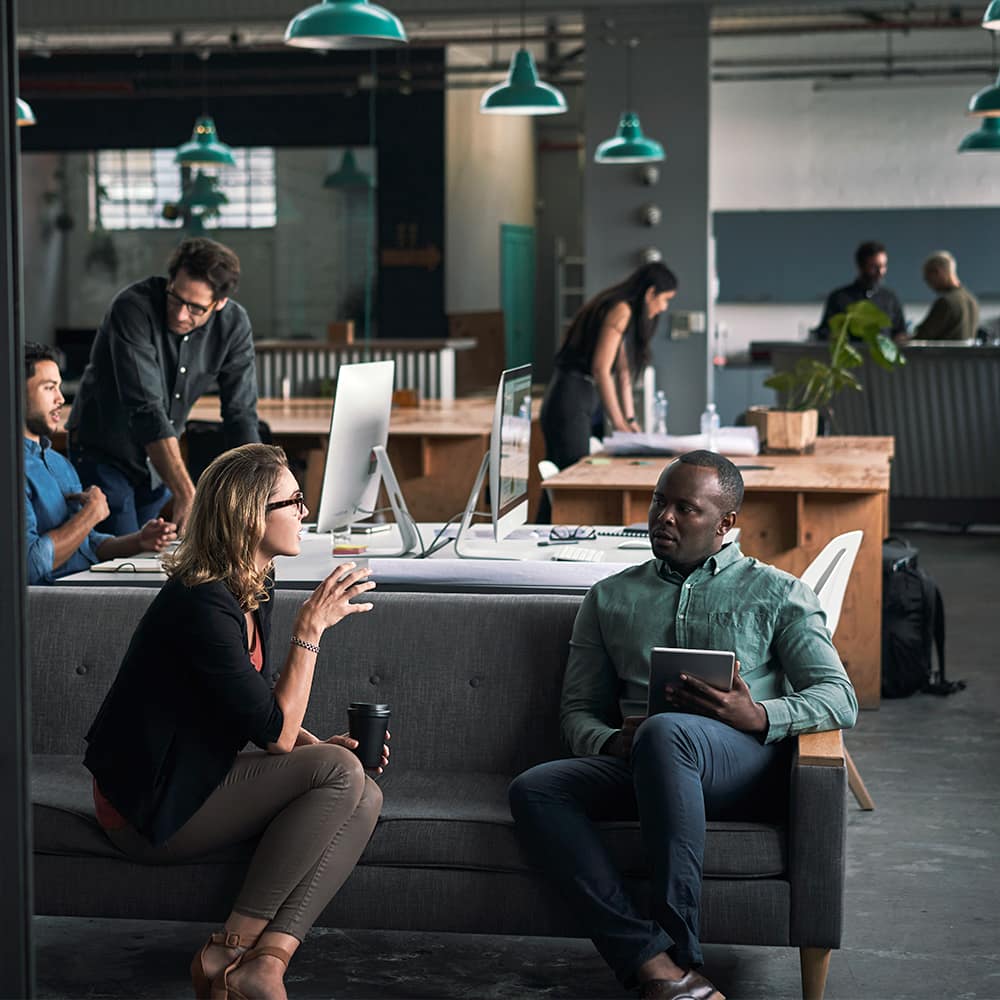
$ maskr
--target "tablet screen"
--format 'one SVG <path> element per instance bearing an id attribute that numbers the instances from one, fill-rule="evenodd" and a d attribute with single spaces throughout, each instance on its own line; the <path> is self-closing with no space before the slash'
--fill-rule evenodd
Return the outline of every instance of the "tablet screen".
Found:
<path id="1" fill-rule="evenodd" d="M 651 715 L 670 710 L 663 691 L 667 684 L 680 685 L 680 675 L 685 674 L 697 678 L 722 691 L 728 691 L 732 688 L 736 654 L 730 651 L 676 648 L 670 647 L 653 647 L 651 651 L 647 714 Z"/>

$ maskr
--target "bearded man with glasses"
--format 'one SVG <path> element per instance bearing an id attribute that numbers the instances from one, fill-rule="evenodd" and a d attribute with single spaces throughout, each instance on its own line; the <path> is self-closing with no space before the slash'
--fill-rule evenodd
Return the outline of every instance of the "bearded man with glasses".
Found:
<path id="1" fill-rule="evenodd" d="M 255 362 L 251 325 L 245 309 L 230 298 L 240 282 L 240 261 L 234 252 L 220 243 L 200 237 L 183 240 L 169 257 L 167 277 L 153 276 L 131 285 L 116 295 L 97 333 L 68 423 L 70 457 L 84 485 L 98 485 L 106 496 L 111 514 L 99 529 L 117 535 L 135 531 L 173 498 L 172 520 L 183 533 L 191 508 L 195 489 L 180 452 L 178 438 L 198 397 L 218 387 L 227 449 L 259 440 Z"/>

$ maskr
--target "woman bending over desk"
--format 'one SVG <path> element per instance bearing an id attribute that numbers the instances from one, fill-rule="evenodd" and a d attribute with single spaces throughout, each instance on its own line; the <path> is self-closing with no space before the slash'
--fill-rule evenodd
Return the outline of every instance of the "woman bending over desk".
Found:
<path id="1" fill-rule="evenodd" d="M 625 280 L 597 294 L 581 308 L 570 325 L 555 358 L 555 370 L 546 391 L 541 412 L 541 423 L 546 445 L 546 458 L 562 469 L 587 456 L 593 419 L 600 406 L 614 430 L 633 432 L 639 430 L 633 398 L 633 378 L 648 362 L 650 340 L 656 317 L 666 310 L 677 289 L 677 278 L 663 263 L 655 262 L 640 267 Z M 544 492 L 538 522 L 548 523 L 550 511 Z"/>
<path id="2" fill-rule="evenodd" d="M 321 740 L 302 728 L 322 634 L 347 615 L 371 610 L 372 604 L 350 602 L 376 585 L 351 562 L 337 567 L 302 604 L 279 676 L 267 653 L 273 556 L 298 554 L 300 524 L 308 510 L 281 448 L 249 443 L 219 456 L 199 478 L 186 536 L 166 564 L 169 578 L 138 625 L 114 683 L 89 731 L 85 764 L 93 774 L 97 819 L 117 849 L 142 864 L 186 861 L 254 837 L 260 837 L 242 887 L 222 931 L 213 934 L 192 960 L 191 975 L 196 997 L 287 997 L 282 980 L 289 961 L 318 915 L 351 873 L 376 824 L 383 796 L 352 751 L 357 742 L 344 735 Z M 242 751 L 251 740 L 261 751 Z"/>

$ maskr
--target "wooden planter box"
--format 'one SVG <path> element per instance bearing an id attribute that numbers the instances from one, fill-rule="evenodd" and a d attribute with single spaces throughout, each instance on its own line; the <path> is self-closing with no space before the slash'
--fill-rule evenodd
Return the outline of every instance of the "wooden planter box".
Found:
<path id="1" fill-rule="evenodd" d="M 811 452 L 814 448 L 818 430 L 818 411 L 814 409 L 802 411 L 788 411 L 758 407 L 750 407 L 747 412 L 747 423 L 757 428 L 763 452 L 771 453 L 802 453 Z"/>

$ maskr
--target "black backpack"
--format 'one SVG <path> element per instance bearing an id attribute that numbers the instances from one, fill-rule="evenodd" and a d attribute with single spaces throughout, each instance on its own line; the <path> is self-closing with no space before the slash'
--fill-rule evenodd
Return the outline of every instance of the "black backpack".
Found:
<path id="1" fill-rule="evenodd" d="M 882 695 L 886 698 L 906 697 L 917 691 L 940 695 L 950 694 L 966 688 L 963 681 L 950 682 L 945 679 L 945 623 L 943 601 L 936 583 L 918 564 L 918 550 L 904 539 L 889 536 L 883 543 Z M 937 651 L 937 670 L 933 669 L 933 649 Z"/>

